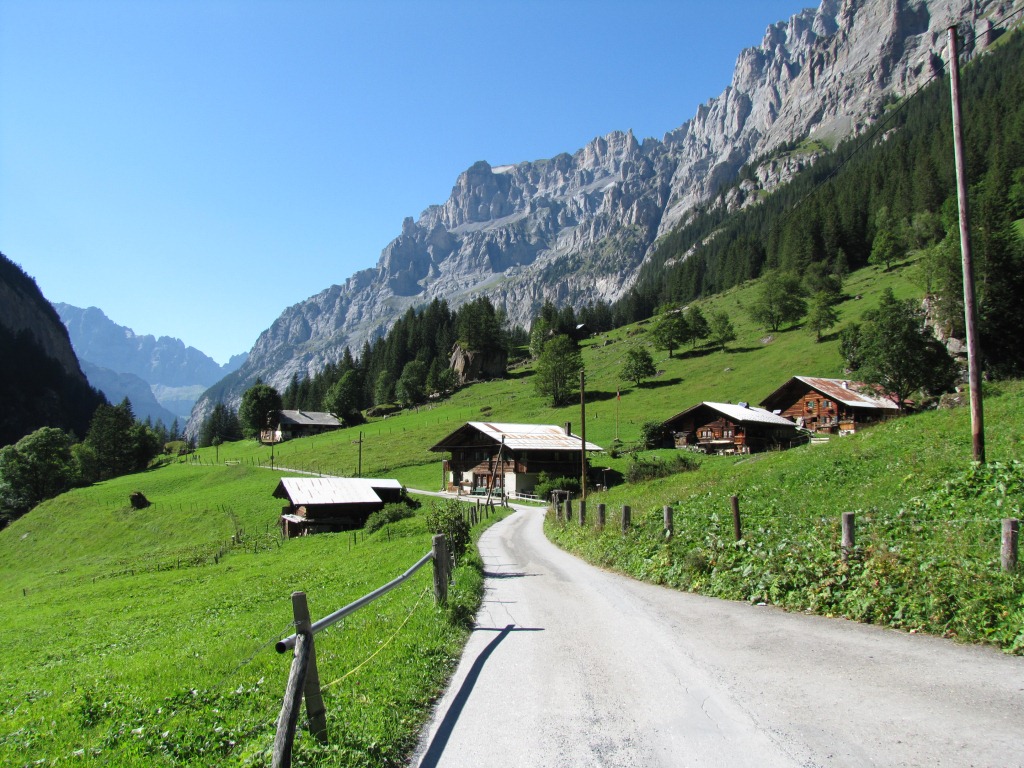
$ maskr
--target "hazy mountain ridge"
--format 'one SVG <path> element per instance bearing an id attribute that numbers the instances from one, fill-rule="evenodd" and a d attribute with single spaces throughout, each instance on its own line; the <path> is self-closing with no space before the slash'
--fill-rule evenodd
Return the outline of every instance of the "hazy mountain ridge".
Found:
<path id="1" fill-rule="evenodd" d="M 943 66 L 947 25 L 961 18 L 975 19 L 978 40 L 968 39 L 963 47 L 968 54 L 991 40 L 992 22 L 1013 6 L 1009 2 L 952 0 L 823 0 L 819 8 L 805 10 L 767 29 L 761 45 L 740 52 L 730 87 L 698 109 L 696 116 L 662 138 L 639 141 L 628 130 L 597 138 L 576 152 L 544 160 L 494 167 L 481 160 L 459 175 L 448 201 L 403 222 L 401 234 L 384 249 L 376 266 L 287 309 L 259 339 L 231 385 L 219 389 L 218 396 L 233 404 L 257 377 L 283 388 L 294 373 L 308 375 L 339 356 L 346 345 L 356 353 L 363 342 L 383 332 L 404 310 L 439 297 L 455 305 L 483 293 L 505 308 L 512 321 L 526 325 L 544 300 L 580 305 L 599 300 L 614 301 L 627 290 L 656 240 L 735 178 L 742 167 L 756 158 L 765 158 L 754 172 L 761 188 L 772 189 L 815 158 L 813 153 L 784 164 L 772 162 L 771 151 L 785 143 L 811 136 L 826 145 L 872 124 L 887 101 L 907 95 Z M 189 423 L 192 430 L 214 402 L 205 395 Z"/>
<path id="2" fill-rule="evenodd" d="M 89 363 L 85 371 L 93 385 L 101 389 L 112 403 L 120 402 L 125 396 L 129 397 L 139 418 L 159 419 L 169 426 L 175 418 L 186 419 L 199 392 L 239 368 L 247 355 L 237 355 L 223 367 L 204 353 L 174 337 L 136 334 L 131 328 L 117 324 L 96 307 L 80 308 L 64 303 L 57 303 L 53 306 L 66 328 L 75 351 L 84 363 Z M 140 381 L 145 384 L 148 395 L 139 388 Z"/>

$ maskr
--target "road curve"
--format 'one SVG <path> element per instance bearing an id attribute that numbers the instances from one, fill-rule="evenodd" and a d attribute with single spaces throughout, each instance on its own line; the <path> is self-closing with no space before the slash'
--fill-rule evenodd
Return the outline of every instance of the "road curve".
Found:
<path id="1" fill-rule="evenodd" d="M 487 575 L 484 602 L 455 676 L 423 733 L 411 764 L 420 768 L 724 766 L 1024 766 L 1024 660 L 989 649 L 848 622 L 711 599 L 649 585 L 592 567 L 547 542 L 542 530 L 543 510 L 525 507 L 485 532 L 479 543 Z"/>

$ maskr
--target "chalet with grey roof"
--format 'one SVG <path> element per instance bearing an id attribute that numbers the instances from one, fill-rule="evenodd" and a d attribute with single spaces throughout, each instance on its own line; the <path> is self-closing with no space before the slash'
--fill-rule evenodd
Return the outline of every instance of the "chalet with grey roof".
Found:
<path id="1" fill-rule="evenodd" d="M 281 524 L 286 538 L 313 533 L 332 532 L 357 529 L 364 526 L 369 515 L 388 504 L 403 501 L 404 489 L 400 482 L 395 479 L 319 477 L 287 477 L 281 479 L 273 494 L 274 498 L 285 499 L 288 503 L 282 511 Z"/>
<path id="2" fill-rule="evenodd" d="M 761 408 L 750 406 L 746 403 L 733 404 L 706 401 L 693 406 L 663 422 L 675 447 L 697 450 L 707 453 L 725 454 L 748 453 L 774 449 L 783 449 L 807 442 L 806 434 L 802 433 L 794 422 Z"/>
<path id="3" fill-rule="evenodd" d="M 865 384 L 848 380 L 801 376 L 794 376 L 762 401 L 761 406 L 811 431 L 842 435 L 854 433 L 861 427 L 899 415 L 899 408 L 895 401 Z"/>
<path id="4" fill-rule="evenodd" d="M 462 493 L 486 493 L 515 495 L 532 493 L 542 472 L 552 476 L 580 476 L 586 453 L 603 450 L 589 441 L 584 445 L 582 439 L 571 432 L 571 424 L 564 427 L 552 425 L 468 422 L 431 447 L 431 451 L 451 454 L 443 463 L 444 484 L 448 491 Z"/>
<path id="5" fill-rule="evenodd" d="M 265 443 L 278 442 L 290 439 L 314 435 L 340 428 L 343 424 L 336 416 L 330 413 L 295 410 L 279 410 L 278 415 L 278 426 L 273 430 L 263 430 L 261 434 L 261 441 Z"/>

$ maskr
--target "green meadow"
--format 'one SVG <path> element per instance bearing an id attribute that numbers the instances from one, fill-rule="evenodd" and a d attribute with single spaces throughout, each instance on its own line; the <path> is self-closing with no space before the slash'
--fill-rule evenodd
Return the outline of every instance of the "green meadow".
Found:
<path id="1" fill-rule="evenodd" d="M 290 663 L 272 644 L 291 630 L 291 591 L 306 591 L 314 619 L 335 610 L 402 573 L 430 549 L 423 514 L 375 532 L 331 534 L 281 541 L 276 524 L 283 503 L 271 495 L 280 477 L 293 471 L 353 476 L 396 477 L 411 489 L 431 491 L 441 487 L 441 458 L 429 447 L 469 420 L 580 425 L 580 406 L 553 408 L 534 391 L 529 364 L 502 380 L 472 384 L 443 401 L 352 428 L 281 444 L 272 449 L 249 440 L 205 449 L 152 470 L 83 488 L 48 501 L 0 533 L 0 610 L 8 642 L 0 664 L 0 765 L 90 765 L 161 766 L 266 765 Z M 560 544 L 601 565 L 672 587 L 857 619 L 1024 651 L 1022 578 L 999 571 L 999 520 L 1021 515 L 1024 385 L 1000 381 L 985 391 L 989 470 L 972 469 L 967 409 L 928 411 L 820 445 L 746 457 L 704 457 L 697 470 L 590 494 L 587 526 L 548 521 L 548 534 Z M 468 629 L 458 621 L 480 599 L 481 575 L 471 562 L 457 571 L 452 600 L 459 610 L 434 606 L 429 569 L 315 640 L 331 738 L 324 747 L 299 734 L 296 765 L 400 766 L 460 654 Z M 757 283 L 750 283 L 701 303 L 730 312 L 738 337 L 725 351 L 685 347 L 672 355 L 652 348 L 643 323 L 584 341 L 587 439 L 610 450 L 592 460 L 612 478 L 626 474 L 632 462 L 668 456 L 670 451 L 636 451 L 643 423 L 663 420 L 702 400 L 758 402 L 793 375 L 842 376 L 837 333 L 820 342 L 800 326 L 769 335 L 746 317 Z M 888 286 L 900 297 L 920 296 L 912 261 L 891 271 L 861 270 L 847 279 L 839 324 L 858 320 Z M 637 387 L 618 375 L 628 349 L 640 345 L 651 348 L 659 374 Z M 843 560 L 839 547 L 839 514 L 857 514 L 857 547 Z M 729 496 L 740 496 L 745 537 L 734 541 Z M 629 504 L 635 523 L 626 537 L 616 528 L 618 510 Z M 676 534 L 667 541 L 660 525 L 665 504 L 673 508 Z M 134 511 L 127 501 L 132 491 L 144 492 L 152 506 Z M 598 502 L 610 511 L 604 531 L 592 526 Z"/>
<path id="2" fill-rule="evenodd" d="M 4 577 L 0 608 L 7 631 L 7 646 L 0 668 L 0 765 L 267 765 L 291 657 L 277 654 L 272 643 L 292 632 L 291 591 L 305 591 L 315 620 L 400 575 L 431 549 L 422 515 L 396 523 L 371 535 L 335 534 L 281 541 L 275 530 L 281 502 L 270 497 L 280 473 L 251 467 L 178 464 L 69 493 L 46 503 L 5 530 L 0 538 Z M 296 765 L 399 765 L 458 656 L 467 630 L 434 603 L 430 566 L 403 585 L 316 637 L 318 664 L 328 712 L 330 743 L 324 747 L 300 735 L 296 748 Z M 458 570 L 451 602 L 476 601 L 480 577 Z M 127 495 L 141 488 L 153 504 L 144 510 L 132 510 Z"/>

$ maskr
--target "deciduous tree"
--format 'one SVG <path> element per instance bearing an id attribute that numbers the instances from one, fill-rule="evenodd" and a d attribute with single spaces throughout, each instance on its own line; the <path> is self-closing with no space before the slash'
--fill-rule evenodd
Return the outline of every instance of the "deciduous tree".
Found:
<path id="1" fill-rule="evenodd" d="M 552 406 L 557 407 L 565 404 L 571 400 L 579 385 L 579 377 L 584 367 L 581 353 L 577 344 L 566 335 L 557 335 L 545 344 L 541 355 L 536 364 L 534 377 L 535 387 L 538 393 L 549 398 Z"/>
<path id="2" fill-rule="evenodd" d="M 776 333 L 783 324 L 796 322 L 807 312 L 807 305 L 802 297 L 803 291 L 799 280 L 793 275 L 773 270 L 764 274 L 756 297 L 750 308 L 750 314 L 753 320 Z"/>
<path id="3" fill-rule="evenodd" d="M 836 325 L 838 321 L 838 314 L 828 293 L 823 291 L 815 294 L 807 320 L 807 328 L 816 334 L 816 341 L 821 342 L 823 332 Z"/>
<path id="4" fill-rule="evenodd" d="M 621 377 L 634 383 L 639 386 L 643 379 L 653 377 L 657 372 L 650 352 L 645 347 L 634 347 L 626 352 L 626 357 L 620 372 Z"/>
<path id="5" fill-rule="evenodd" d="M 258 438 L 262 430 L 276 427 L 279 420 L 279 412 L 282 408 L 282 399 L 277 390 L 259 380 L 243 394 L 238 413 L 238 418 L 242 428 L 243 436 L 247 438 Z"/>
<path id="6" fill-rule="evenodd" d="M 947 390 L 955 380 L 956 370 L 954 362 L 945 348 L 933 335 L 926 325 L 923 311 L 910 300 L 898 301 L 888 287 L 883 293 L 877 309 L 865 314 L 864 323 L 860 326 L 856 342 L 857 358 L 848 362 L 857 362 L 856 371 L 865 382 L 877 385 L 891 395 L 902 410 L 911 394 L 920 390 L 932 394 Z"/>
<path id="7" fill-rule="evenodd" d="M 716 311 L 711 311 L 708 316 L 709 339 L 723 351 L 725 351 L 727 343 L 736 339 L 736 335 L 734 327 L 728 314 L 724 311 L 720 310 Z"/>

